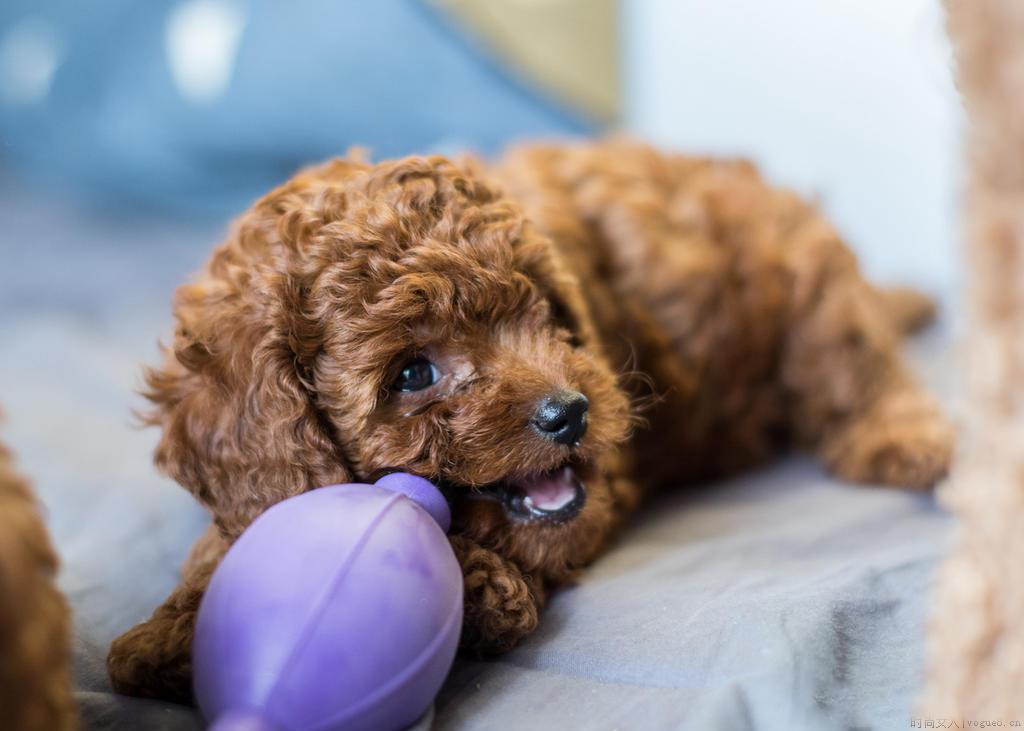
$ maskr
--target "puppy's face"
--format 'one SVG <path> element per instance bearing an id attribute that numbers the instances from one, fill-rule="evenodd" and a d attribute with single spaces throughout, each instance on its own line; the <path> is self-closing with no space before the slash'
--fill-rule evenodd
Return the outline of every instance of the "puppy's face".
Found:
<path id="1" fill-rule="evenodd" d="M 523 221 L 516 208 L 477 181 L 465 181 L 455 168 L 431 166 L 382 189 L 367 205 L 386 224 L 370 227 L 354 216 L 361 233 L 354 256 L 345 246 L 342 261 L 324 267 L 309 298 L 325 303 L 318 311 L 323 340 L 307 374 L 319 408 L 334 427 L 348 464 L 359 479 L 370 479 L 392 469 L 428 476 L 441 484 L 455 511 L 455 529 L 506 552 L 525 565 L 557 572 L 581 559 L 601 534 L 611 508 L 602 460 L 624 436 L 628 404 L 600 351 L 576 279 L 562 268 L 552 244 Z"/>
<path id="2" fill-rule="evenodd" d="M 223 247 L 209 267 L 211 275 L 235 280 L 245 292 L 257 291 L 260 311 L 273 314 L 274 354 L 287 366 L 258 389 L 246 388 L 250 399 L 293 374 L 307 405 L 291 404 L 289 413 L 303 412 L 298 426 L 328 441 L 351 479 L 368 480 L 398 469 L 426 476 L 441 484 L 454 509 L 454 529 L 509 556 L 528 570 L 555 577 L 587 558 L 604 536 L 613 508 L 605 473 L 628 424 L 628 403 L 600 350 L 576 279 L 563 268 L 551 243 L 523 221 L 516 207 L 471 175 L 440 159 L 412 159 L 373 167 L 339 163 L 306 173 L 257 206 L 258 216 L 248 235 L 243 220 L 236 247 Z M 277 238 L 255 262 L 235 260 L 267 238 Z M 308 462 L 309 438 L 303 437 L 288 460 Z M 178 311 L 183 331 L 202 327 Z M 325 479 L 321 466 L 307 471 L 309 481 Z M 234 488 L 196 485 L 196 494 Z M 244 331 L 243 322 L 223 324 Z"/>

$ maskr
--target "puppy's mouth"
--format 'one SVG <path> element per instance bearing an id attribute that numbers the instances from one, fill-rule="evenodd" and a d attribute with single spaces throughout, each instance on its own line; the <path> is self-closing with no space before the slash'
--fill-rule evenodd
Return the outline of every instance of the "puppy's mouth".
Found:
<path id="1" fill-rule="evenodd" d="M 568 522 L 579 514 L 586 502 L 586 488 L 578 476 L 576 466 L 565 464 L 555 469 L 506 479 L 469 492 L 467 496 L 473 499 L 490 499 L 500 503 L 509 517 L 519 521 L 545 521 L 555 523 Z"/>

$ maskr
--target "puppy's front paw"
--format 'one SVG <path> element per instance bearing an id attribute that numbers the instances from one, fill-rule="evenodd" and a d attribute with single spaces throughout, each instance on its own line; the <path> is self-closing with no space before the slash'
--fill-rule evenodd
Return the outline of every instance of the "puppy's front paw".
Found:
<path id="1" fill-rule="evenodd" d="M 497 653 L 509 650 L 536 628 L 538 622 L 539 600 L 536 593 L 515 565 L 495 553 L 461 537 L 452 537 L 453 547 L 463 569 L 465 594 L 464 603 L 464 621 L 461 643 L 464 648 L 483 653 Z"/>
<path id="2" fill-rule="evenodd" d="M 192 701 L 190 646 L 194 627 L 195 613 L 187 613 L 173 617 L 155 617 L 131 629 L 112 643 L 107 659 L 107 668 L 113 689 L 120 694 L 158 698 L 186 704 Z"/>
<path id="3" fill-rule="evenodd" d="M 883 408 L 876 410 L 870 417 L 854 423 L 826 448 L 824 458 L 827 465 L 839 477 L 856 482 L 873 483 L 916 489 L 928 489 L 948 474 L 953 452 L 954 441 L 952 427 L 937 410 L 923 405 L 917 409 Z"/>

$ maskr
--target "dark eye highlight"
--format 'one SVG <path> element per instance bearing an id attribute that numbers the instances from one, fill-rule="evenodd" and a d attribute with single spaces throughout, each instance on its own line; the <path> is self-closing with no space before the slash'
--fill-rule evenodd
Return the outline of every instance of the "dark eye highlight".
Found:
<path id="1" fill-rule="evenodd" d="M 440 374 L 435 365 L 425 358 L 417 357 L 405 364 L 392 385 L 393 389 L 404 392 L 411 392 L 423 390 L 435 384 L 439 379 Z"/>

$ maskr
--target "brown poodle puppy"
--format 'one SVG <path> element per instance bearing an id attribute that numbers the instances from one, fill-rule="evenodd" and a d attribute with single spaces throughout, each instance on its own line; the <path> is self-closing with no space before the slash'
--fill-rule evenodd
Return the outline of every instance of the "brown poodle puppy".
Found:
<path id="1" fill-rule="evenodd" d="M 26 482 L 11 470 L 8 452 L 0 445 L 0 715 L 4 728 L 16 731 L 65 731 L 73 727 L 75 716 L 70 677 L 71 622 L 67 605 L 53 583 L 58 563 L 37 505 Z"/>
<path id="2" fill-rule="evenodd" d="M 156 463 L 212 510 L 214 522 L 189 559 L 182 584 L 153 616 L 114 643 L 107 663 L 116 689 L 126 693 L 189 698 L 189 650 L 195 613 L 206 582 L 227 546 L 270 504 L 318 486 L 374 478 L 391 469 L 419 473 L 443 484 L 455 512 L 451 542 L 464 568 L 466 585 L 464 645 L 482 651 L 505 650 L 535 628 L 546 592 L 593 558 L 645 490 L 705 479 L 759 464 L 788 444 L 809 448 L 841 479 L 925 488 L 946 474 L 951 450 L 951 430 L 933 402 L 909 377 L 898 353 L 900 331 L 928 318 L 928 300 L 907 291 L 881 292 L 862 279 L 853 256 L 830 225 L 796 195 L 766 186 L 751 165 L 661 154 L 640 144 L 618 141 L 571 146 L 535 146 L 514 150 L 492 167 L 422 156 L 373 165 L 341 159 L 302 172 L 244 214 L 198 279 L 177 291 L 175 341 L 163 365 L 147 373 L 154 422 L 163 430 Z"/>

